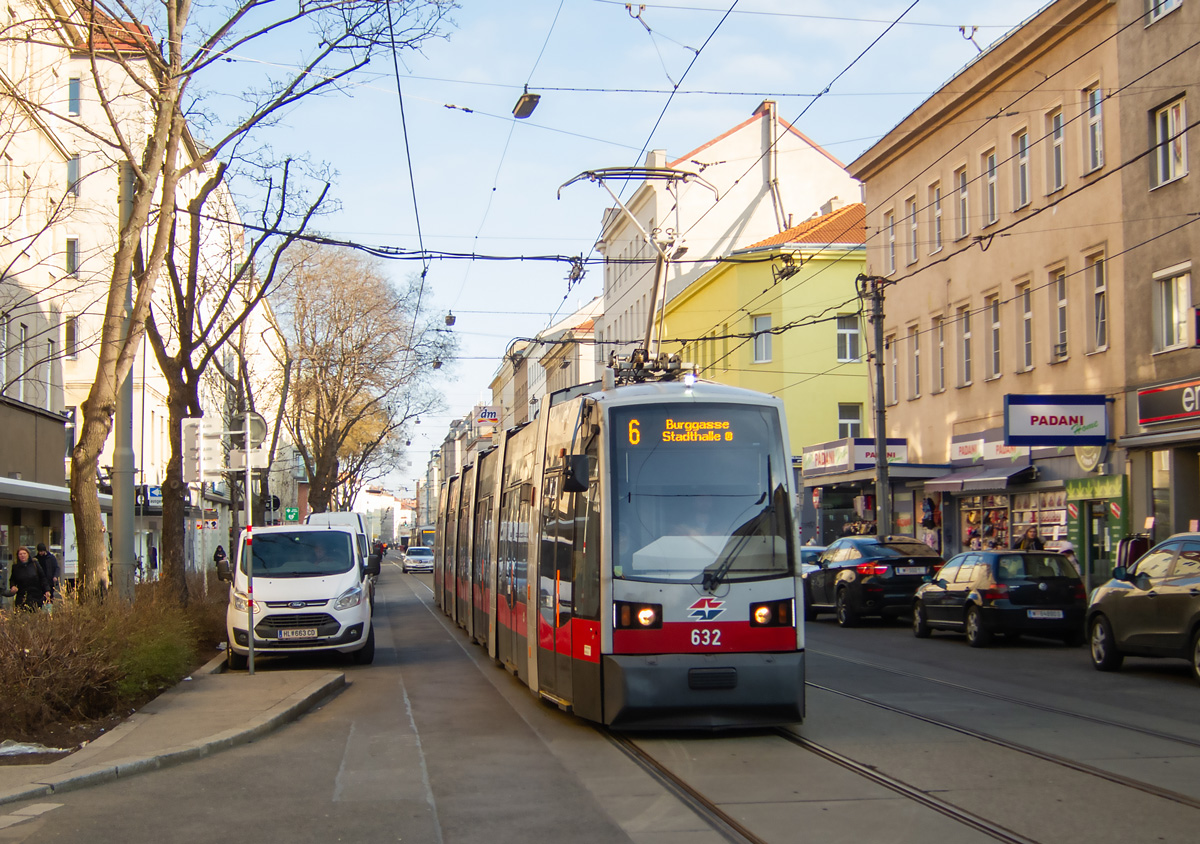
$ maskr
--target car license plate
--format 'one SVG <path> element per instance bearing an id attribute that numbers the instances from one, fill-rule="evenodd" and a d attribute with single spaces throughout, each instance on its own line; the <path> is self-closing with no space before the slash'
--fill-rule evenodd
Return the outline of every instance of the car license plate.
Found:
<path id="1" fill-rule="evenodd" d="M 1060 610 L 1032 610 L 1028 610 L 1028 617 L 1032 619 L 1063 619 L 1063 612 Z"/>
<path id="2" fill-rule="evenodd" d="M 278 639 L 308 639 L 317 637 L 318 633 L 317 628 L 296 628 L 292 629 L 280 629 L 278 632 Z"/>
<path id="3" fill-rule="evenodd" d="M 922 566 L 902 566 L 895 568 L 895 574 L 900 575 L 922 575 L 926 574 L 926 568 Z"/>

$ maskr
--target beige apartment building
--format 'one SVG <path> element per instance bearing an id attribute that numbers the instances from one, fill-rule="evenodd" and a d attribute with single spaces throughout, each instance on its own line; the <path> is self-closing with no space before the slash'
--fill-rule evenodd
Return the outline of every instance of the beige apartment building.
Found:
<path id="1" fill-rule="evenodd" d="M 1138 1 L 1056 0 L 974 60 L 848 168 L 866 187 L 869 274 L 886 278 L 884 363 L 888 437 L 906 439 L 908 463 L 945 466 L 938 476 L 893 487 L 898 497 L 912 496 L 916 534 L 948 555 L 969 547 L 1007 547 L 1032 525 L 1046 542 L 1073 542 L 1094 579 L 1107 575 L 1117 543 L 1145 513 L 1147 502 L 1130 496 L 1126 451 L 1115 443 L 1126 432 L 1127 394 L 1137 366 L 1126 339 L 1145 335 L 1145 287 L 1129 284 L 1128 169 L 1120 164 L 1147 148 L 1146 134 L 1133 131 L 1147 113 L 1125 96 L 1120 54 L 1124 40 L 1151 36 Z M 1012 429 L 1043 444 L 1018 445 L 1006 436 L 1006 404 L 1012 407 Z"/>

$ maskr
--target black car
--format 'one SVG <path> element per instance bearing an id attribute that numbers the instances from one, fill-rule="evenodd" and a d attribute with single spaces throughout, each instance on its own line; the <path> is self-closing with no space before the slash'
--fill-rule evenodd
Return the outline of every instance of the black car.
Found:
<path id="1" fill-rule="evenodd" d="M 934 572 L 943 564 L 943 560 L 933 549 L 912 537 L 900 536 L 849 536 L 833 541 L 815 561 L 816 568 L 804 576 L 805 619 L 814 620 L 820 612 L 834 611 L 840 626 L 854 626 L 863 615 L 894 616 L 909 612 L 915 591 L 922 585 L 924 577 Z"/>
<path id="2" fill-rule="evenodd" d="M 1085 588 L 1077 569 L 1065 555 L 1047 552 L 994 551 L 972 551 L 955 556 L 933 577 L 916 592 L 913 603 L 913 632 L 917 638 L 927 638 L 935 628 L 963 632 L 972 647 L 985 647 L 996 633 L 1009 636 L 1028 634 L 1058 638 L 1071 646 L 1082 645 L 1084 637 Z"/>
<path id="3" fill-rule="evenodd" d="M 1113 571 L 1113 579 L 1095 590 L 1087 610 L 1087 627 L 1092 663 L 1098 670 L 1108 671 L 1119 669 L 1126 655 L 1188 659 L 1195 679 L 1200 680 L 1200 533 L 1175 535 L 1151 549 L 1128 568 L 1119 565 Z"/>

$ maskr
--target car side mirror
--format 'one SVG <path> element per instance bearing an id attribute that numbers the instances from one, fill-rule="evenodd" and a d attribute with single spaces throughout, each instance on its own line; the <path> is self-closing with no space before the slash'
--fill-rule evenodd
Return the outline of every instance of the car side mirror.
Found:
<path id="1" fill-rule="evenodd" d="M 374 576 L 379 576 L 381 569 L 382 556 L 378 554 L 370 554 L 367 559 L 367 563 L 365 569 L 367 575 Z"/>
<path id="2" fill-rule="evenodd" d="M 218 580 L 232 583 L 233 579 L 230 565 L 228 559 L 224 559 L 217 561 L 216 566 Z"/>
<path id="3" fill-rule="evenodd" d="M 935 580 L 932 575 L 924 575 L 921 580 L 925 583 L 931 583 Z"/>
<path id="4" fill-rule="evenodd" d="M 1125 566 L 1116 566 L 1112 571 L 1111 575 L 1113 579 L 1124 581 L 1127 580 L 1128 574 L 1127 570 Z"/>
<path id="5" fill-rule="evenodd" d="M 1150 587 L 1150 579 L 1148 575 L 1139 573 L 1135 577 L 1133 582 L 1138 589 L 1148 590 Z"/>
<path id="6" fill-rule="evenodd" d="M 587 491 L 589 484 L 588 478 L 589 470 L 589 463 L 587 455 L 572 455 L 567 457 L 564 473 L 563 491 L 576 493 Z"/>

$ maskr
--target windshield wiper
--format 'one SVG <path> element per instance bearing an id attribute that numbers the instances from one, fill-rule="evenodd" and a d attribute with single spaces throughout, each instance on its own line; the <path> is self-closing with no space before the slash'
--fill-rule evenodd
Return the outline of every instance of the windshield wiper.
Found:
<path id="1" fill-rule="evenodd" d="M 734 530 L 733 535 L 738 537 L 737 542 L 729 546 L 718 561 L 711 566 L 705 568 L 702 580 L 702 587 L 707 591 L 712 592 L 723 582 L 732 566 L 749 540 L 756 535 L 758 528 L 764 519 L 774 511 L 774 503 L 770 503 L 749 520 Z"/>

